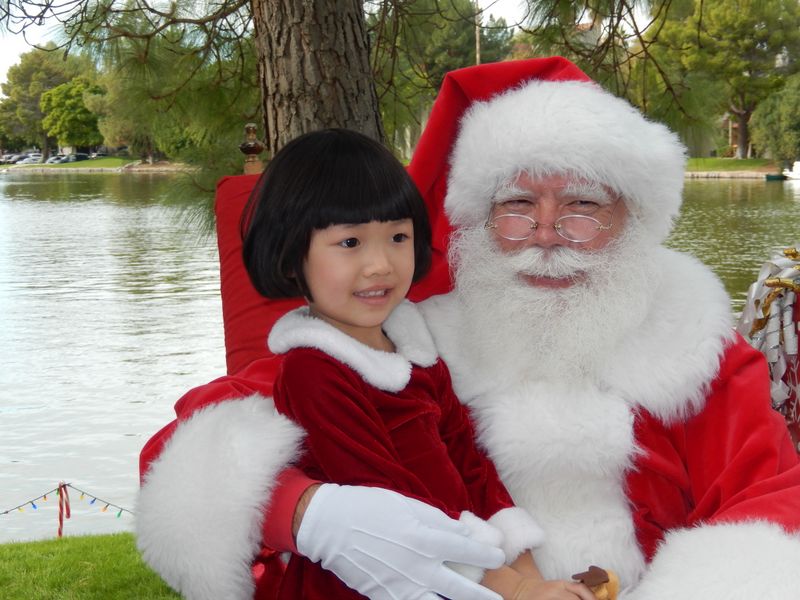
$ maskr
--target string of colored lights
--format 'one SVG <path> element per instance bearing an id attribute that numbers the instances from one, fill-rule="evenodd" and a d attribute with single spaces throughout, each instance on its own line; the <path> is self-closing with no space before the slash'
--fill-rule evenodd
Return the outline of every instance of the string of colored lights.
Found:
<path id="1" fill-rule="evenodd" d="M 133 515 L 133 511 L 101 498 L 74 486 L 70 483 L 64 484 L 64 486 L 72 489 L 80 494 L 79 499 L 83 501 L 86 497 L 90 498 L 89 505 L 95 505 L 102 506 L 101 512 L 106 512 L 112 507 L 117 513 L 117 518 L 121 517 L 123 512 Z M 37 502 L 41 501 L 46 503 L 48 495 L 59 495 L 60 485 L 36 497 L 26 501 L 12 508 L 6 510 L 0 511 L 0 516 L 9 514 L 16 511 L 23 512 L 25 507 L 29 506 L 34 510 L 38 510 Z"/>

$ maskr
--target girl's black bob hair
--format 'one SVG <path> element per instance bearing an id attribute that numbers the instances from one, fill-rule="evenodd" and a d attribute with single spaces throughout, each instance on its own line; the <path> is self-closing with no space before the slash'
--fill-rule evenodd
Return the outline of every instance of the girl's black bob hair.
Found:
<path id="1" fill-rule="evenodd" d="M 312 299 L 303 274 L 303 264 L 308 251 L 312 231 L 334 225 L 412 219 L 414 231 L 415 268 L 413 280 L 417 281 L 427 273 L 431 260 L 431 229 L 423 199 L 405 169 L 386 147 L 363 134 L 343 129 L 326 129 L 302 135 L 287 143 L 272 159 L 256 185 L 245 208 L 242 219 L 243 261 L 254 286 L 261 295 L 274 299 L 303 296 Z"/>

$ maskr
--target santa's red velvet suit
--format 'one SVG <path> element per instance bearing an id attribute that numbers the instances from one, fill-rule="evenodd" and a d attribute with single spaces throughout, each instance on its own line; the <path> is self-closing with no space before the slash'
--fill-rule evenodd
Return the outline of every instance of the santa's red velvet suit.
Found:
<path id="1" fill-rule="evenodd" d="M 800 466 L 781 417 L 770 409 L 767 369 L 762 356 L 733 334 L 728 297 L 718 279 L 697 260 L 660 247 L 681 207 L 683 148 L 672 134 L 589 82 L 573 65 L 558 58 L 479 66 L 448 75 L 409 169 L 429 204 L 440 260 L 446 248 L 449 225 L 478 234 L 498 187 L 522 170 L 534 177 L 560 173 L 598 182 L 620 195 L 629 213 L 627 230 L 639 236 L 628 247 L 642 246 L 640 260 L 629 250 L 626 259 L 634 267 L 628 280 L 617 273 L 596 297 L 600 309 L 584 304 L 605 338 L 562 319 L 563 335 L 535 337 L 536 323 L 526 324 L 525 289 L 503 290 L 494 303 L 480 299 L 463 254 L 454 291 L 422 301 L 420 307 L 441 357 L 448 363 L 456 393 L 471 408 L 479 438 L 517 505 L 530 511 L 547 535 L 535 558 L 545 576 L 564 579 L 593 563 L 616 570 L 621 578 L 624 600 L 715 600 L 800 598 L 794 574 L 800 562 Z M 138 543 L 147 562 L 189 598 L 248 598 L 254 591 L 249 565 L 261 546 L 264 513 L 276 476 L 297 453 L 302 431 L 275 412 L 268 399 L 275 360 L 266 358 L 252 362 L 237 375 L 193 392 L 177 407 L 179 419 L 144 451 L 145 475 L 137 517 Z M 446 281 L 442 269 L 435 269 L 419 297 L 442 289 L 430 281 Z M 545 291 L 531 291 L 530 313 L 549 300 Z M 261 306 L 259 324 L 273 323 L 277 315 Z M 574 359 L 557 348 L 574 348 Z M 607 298 L 619 298 L 622 313 Z M 528 361 L 519 347 L 531 349 Z"/>

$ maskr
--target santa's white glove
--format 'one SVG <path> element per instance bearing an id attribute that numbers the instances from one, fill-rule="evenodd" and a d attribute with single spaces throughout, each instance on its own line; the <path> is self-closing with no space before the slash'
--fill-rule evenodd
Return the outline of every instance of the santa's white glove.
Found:
<path id="1" fill-rule="evenodd" d="M 301 554 L 336 574 L 345 584 L 373 600 L 439 600 L 437 594 L 455 600 L 500 600 L 500 596 L 460 575 L 445 565 L 445 561 L 473 565 L 483 568 L 497 568 L 504 563 L 505 554 L 498 548 L 469 539 L 469 528 L 433 507 L 395 492 L 379 488 L 323 484 L 314 494 L 302 520 L 297 536 L 297 548 Z"/>

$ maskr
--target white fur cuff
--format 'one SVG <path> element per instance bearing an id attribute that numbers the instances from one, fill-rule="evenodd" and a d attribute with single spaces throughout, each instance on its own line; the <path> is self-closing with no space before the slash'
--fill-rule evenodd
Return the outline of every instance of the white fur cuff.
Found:
<path id="1" fill-rule="evenodd" d="M 787 600 L 800 598 L 796 575 L 800 559 L 800 536 L 786 533 L 779 525 L 765 522 L 750 522 L 704 526 L 672 532 L 666 538 L 638 586 L 622 596 L 620 600 L 751 600 L 757 598 L 761 600 Z"/>
<path id="2" fill-rule="evenodd" d="M 503 542 L 501 546 L 506 555 L 506 564 L 512 564 L 522 552 L 538 547 L 543 543 L 545 535 L 543 530 L 526 510 L 518 507 L 512 507 L 500 511 L 491 517 L 488 522 L 503 533 Z"/>
<path id="3" fill-rule="evenodd" d="M 500 530 L 468 511 L 464 511 L 458 520 L 470 529 L 470 539 L 489 545 L 502 548 L 503 536 Z M 480 582 L 483 578 L 485 570 L 476 566 L 459 563 L 447 562 L 447 566 L 461 575 L 475 582 Z"/>
<path id="4" fill-rule="evenodd" d="M 253 582 L 250 565 L 259 547 L 264 510 L 276 476 L 297 453 L 302 431 L 288 419 L 276 413 L 271 399 L 255 395 L 245 399 L 225 401 L 200 410 L 179 425 L 159 456 L 150 466 L 138 497 L 136 524 L 137 544 L 144 560 L 174 589 L 190 600 L 243 600 L 252 598 Z"/>

